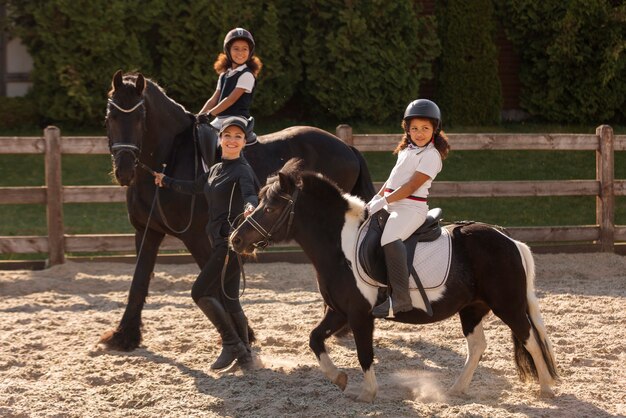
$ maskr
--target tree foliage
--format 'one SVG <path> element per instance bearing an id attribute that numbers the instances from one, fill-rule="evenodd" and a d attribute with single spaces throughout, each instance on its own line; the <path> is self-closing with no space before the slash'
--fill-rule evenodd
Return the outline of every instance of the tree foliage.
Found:
<path id="1" fill-rule="evenodd" d="M 477 126 L 499 123 L 502 100 L 500 81 L 498 75 L 498 63 L 497 50 L 494 40 L 496 32 L 492 0 L 475 0 L 471 1 L 453 0 L 438 2 L 438 22 L 439 34 L 444 52 L 439 61 L 437 102 L 443 110 L 445 123 Z"/>
<path id="2" fill-rule="evenodd" d="M 305 31 L 304 47 L 302 58 L 305 64 L 305 89 L 318 103 L 320 112 L 333 115 L 339 118 L 360 118 L 381 121 L 388 119 L 392 115 L 401 115 L 405 105 L 418 96 L 420 81 L 431 77 L 431 64 L 439 52 L 439 45 L 434 28 L 434 18 L 420 15 L 417 3 L 413 1 L 364 0 L 360 1 L 326 0 L 310 0 L 309 5 L 309 16 Z"/>
<path id="3" fill-rule="evenodd" d="M 521 95 L 521 106 L 531 114 L 546 120 L 570 123 L 595 123 L 608 121 L 618 114 L 625 115 L 626 110 L 626 3 L 607 0 L 573 0 L 564 2 L 559 0 L 505 0 L 498 3 L 499 15 L 509 37 L 521 53 L 522 63 L 520 77 L 523 87 Z"/>

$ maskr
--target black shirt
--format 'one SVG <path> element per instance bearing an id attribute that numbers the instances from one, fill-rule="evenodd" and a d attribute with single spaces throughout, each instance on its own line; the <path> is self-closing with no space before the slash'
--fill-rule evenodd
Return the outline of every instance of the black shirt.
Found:
<path id="1" fill-rule="evenodd" d="M 213 246 L 226 242 L 232 224 L 237 216 L 243 213 L 245 205 L 249 204 L 256 208 L 258 204 L 258 183 L 251 167 L 245 158 L 241 157 L 233 160 L 224 160 L 212 166 L 208 172 L 191 181 L 179 180 L 167 176 L 163 177 L 163 185 L 181 193 L 190 194 L 197 194 L 204 193 L 209 207 L 209 220 L 206 231 Z"/>

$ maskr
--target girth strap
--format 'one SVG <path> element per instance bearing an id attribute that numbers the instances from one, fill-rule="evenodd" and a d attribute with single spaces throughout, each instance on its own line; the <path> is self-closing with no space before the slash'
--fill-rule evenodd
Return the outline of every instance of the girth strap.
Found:
<path id="1" fill-rule="evenodd" d="M 405 246 L 407 251 L 407 262 L 409 269 L 411 275 L 413 275 L 416 285 L 424 302 L 425 307 L 427 315 L 431 317 L 433 316 L 433 310 L 422 283 L 420 279 L 418 274 L 413 265 L 413 261 L 417 244 L 418 243 L 413 243 L 416 245 L 411 245 Z"/>

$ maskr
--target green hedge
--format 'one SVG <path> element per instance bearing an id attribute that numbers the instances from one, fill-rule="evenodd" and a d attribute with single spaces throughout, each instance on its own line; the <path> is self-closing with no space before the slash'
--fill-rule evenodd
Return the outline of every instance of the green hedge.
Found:
<path id="1" fill-rule="evenodd" d="M 620 1 L 600 0 L 504 0 L 498 3 L 498 12 L 508 35 L 520 53 L 522 59 L 520 77 L 523 86 L 521 94 L 521 106 L 532 115 L 548 121 L 571 123 L 600 123 L 626 117 L 626 4 Z"/>
<path id="2" fill-rule="evenodd" d="M 36 104 L 33 100 L 27 97 L 0 97 L 0 129 L 7 130 L 11 130 L 26 127 L 33 127 L 38 125 L 39 119 Z"/>
<path id="3" fill-rule="evenodd" d="M 440 51 L 433 18 L 422 16 L 415 1 L 392 1 L 364 0 L 356 2 L 348 2 L 340 0 L 318 0 L 312 2 L 304 42 L 303 58 L 306 76 L 305 91 L 319 103 L 319 111 L 346 120 L 358 117 L 377 121 L 393 118 L 400 121 L 405 106 L 412 100 L 418 97 L 420 82 L 431 77 L 431 63 Z"/>
<path id="4" fill-rule="evenodd" d="M 278 0 L 216 2 L 208 0 L 192 2 L 98 0 L 77 3 L 69 0 L 34 0 L 27 2 L 9 1 L 8 11 L 13 23 L 12 32 L 22 38 L 34 59 L 34 94 L 40 113 L 52 121 L 92 124 L 100 122 L 104 112 L 104 99 L 113 73 L 120 68 L 125 71 L 138 70 L 157 81 L 178 101 L 195 113 L 213 92 L 217 78 L 211 66 L 222 47 L 223 35 L 234 26 L 248 27 L 257 38 L 257 52 L 265 64 L 260 76 L 252 111 L 259 115 L 270 115 L 290 104 L 290 100 L 297 96 L 296 104 L 310 115 L 365 119 L 380 121 L 399 112 L 418 92 L 420 81 L 431 76 L 431 62 L 439 52 L 433 18 L 420 17 L 418 7 L 414 1 L 383 2 L 379 0 L 366 0 L 356 3 L 320 0 L 301 2 Z"/>
<path id="5" fill-rule="evenodd" d="M 495 31 L 494 10 L 491 0 L 445 0 L 437 3 L 437 13 L 439 25 L 439 34 L 444 52 L 439 59 L 437 102 L 443 110 L 443 118 L 446 124 L 472 126 L 499 124 L 502 104 L 500 81 L 498 75 L 498 64 L 497 49 L 494 41 Z"/>
<path id="6" fill-rule="evenodd" d="M 311 120 L 327 118 L 349 122 L 368 121 L 376 123 L 396 121 L 407 103 L 418 96 L 421 83 L 432 77 L 433 61 L 442 53 L 437 95 L 447 120 L 465 124 L 493 123 L 498 117 L 499 85 L 494 63 L 492 3 L 487 0 L 468 2 L 450 0 L 439 2 L 441 30 L 437 35 L 437 18 L 423 15 L 419 0 L 380 1 L 308 0 L 296 3 L 288 0 L 171 2 L 164 0 L 0 0 L 7 5 L 11 33 L 21 37 L 33 58 L 33 98 L 44 123 L 100 126 L 111 78 L 115 70 L 140 71 L 163 86 L 173 98 L 195 113 L 212 93 L 217 79 L 211 65 L 222 48 L 223 35 L 233 26 L 247 26 L 257 38 L 257 53 L 264 62 L 252 110 L 255 115 L 266 116 L 288 111 Z M 521 54 L 522 107 L 532 115 L 548 121 L 574 123 L 595 123 L 625 120 L 626 102 L 625 4 L 608 0 L 505 0 L 495 3 L 499 19 Z"/>

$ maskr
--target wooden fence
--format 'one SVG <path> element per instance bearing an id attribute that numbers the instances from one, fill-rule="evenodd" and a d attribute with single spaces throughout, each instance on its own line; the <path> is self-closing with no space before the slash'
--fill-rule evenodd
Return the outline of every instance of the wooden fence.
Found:
<path id="1" fill-rule="evenodd" d="M 615 196 L 626 196 L 626 180 L 614 180 L 614 151 L 626 151 L 626 135 L 614 136 L 611 126 L 604 125 L 597 127 L 595 135 L 573 134 L 450 134 L 449 138 L 454 150 L 587 150 L 596 152 L 596 180 L 538 181 L 507 181 L 435 182 L 431 187 L 431 197 L 596 196 L 596 225 L 533 227 L 508 227 L 513 237 L 531 243 L 591 242 L 585 248 L 589 251 L 614 252 L 616 241 L 626 241 L 626 226 L 616 226 L 614 222 Z M 125 188 L 117 186 L 63 186 L 61 176 L 61 154 L 109 154 L 106 137 L 62 137 L 59 128 L 52 126 L 45 128 L 43 137 L 0 137 L 0 154 L 45 154 L 45 185 L 38 187 L 0 187 L 0 204 L 46 204 L 48 236 L 0 236 L 0 253 L 48 253 L 48 266 L 64 263 L 66 252 L 134 252 L 133 234 L 106 234 L 72 235 L 64 233 L 63 203 L 97 203 L 124 202 Z M 354 135 L 349 125 L 338 125 L 337 136 L 361 151 L 391 151 L 399 139 L 399 135 Z M 167 250 L 185 249 L 180 241 L 167 236 L 160 249 Z"/>

